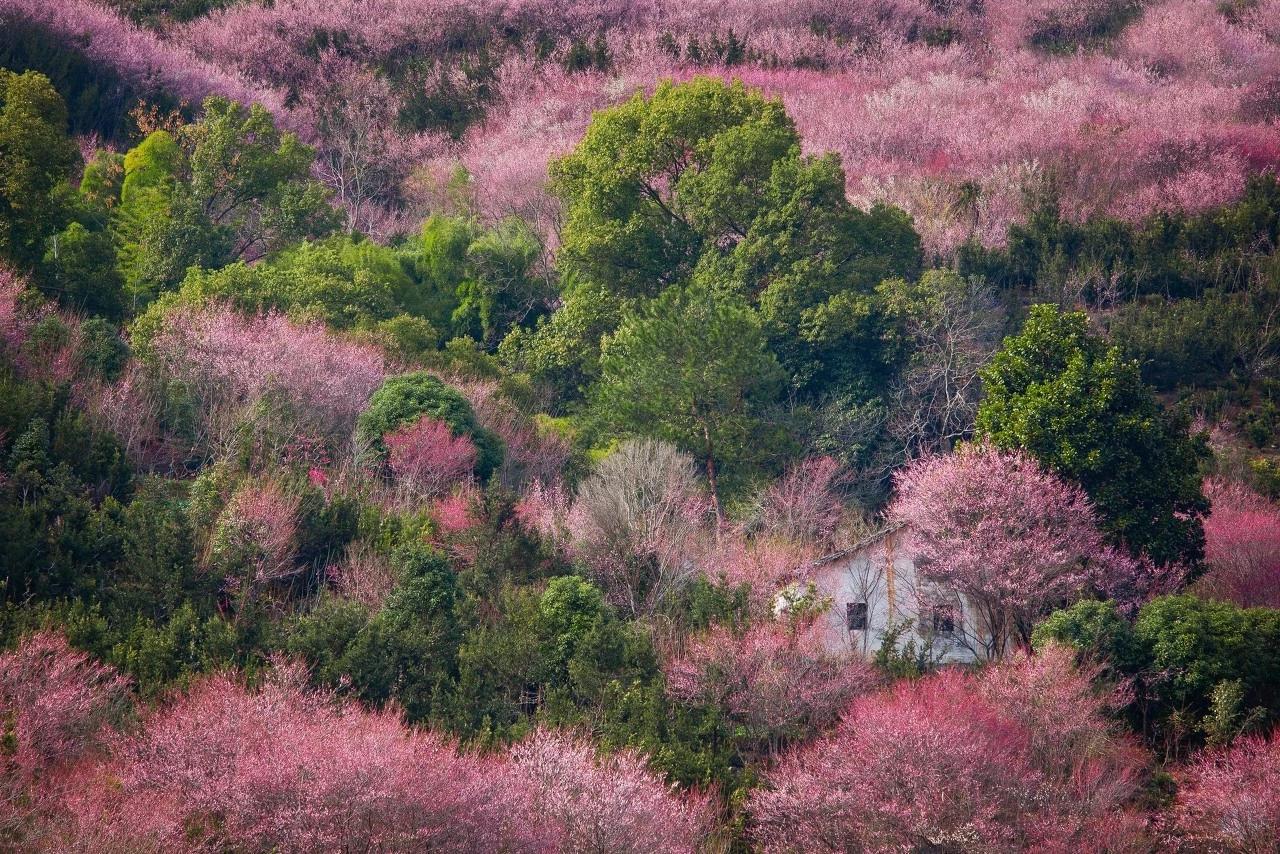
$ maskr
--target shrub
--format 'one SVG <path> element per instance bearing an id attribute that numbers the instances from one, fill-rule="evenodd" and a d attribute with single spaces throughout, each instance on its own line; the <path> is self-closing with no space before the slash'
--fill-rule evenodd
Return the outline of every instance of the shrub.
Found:
<path id="1" fill-rule="evenodd" d="M 1172 813 L 1172 845 L 1186 850 L 1264 854 L 1273 850 L 1280 835 L 1280 740 L 1273 735 L 1270 739 L 1248 737 L 1227 748 L 1207 751 L 1199 755 L 1179 777 L 1181 785 Z"/>
<path id="2" fill-rule="evenodd" d="M 453 437 L 467 436 L 476 448 L 475 473 L 484 480 L 501 464 L 504 451 L 500 438 L 480 426 L 471 405 L 461 393 L 425 370 L 389 377 L 369 399 L 368 406 L 359 416 L 356 434 L 359 445 L 379 461 L 385 459 L 388 451 L 384 439 L 386 435 L 425 416 L 448 425 Z"/>
<path id="3" fill-rule="evenodd" d="M 1054 652 L 1049 659 L 1019 659 L 990 669 L 981 678 L 950 671 L 854 701 L 833 734 L 787 756 L 766 776 L 767 788 L 754 792 L 748 802 L 755 841 L 768 851 L 914 850 L 921 848 L 1011 850 L 1088 848 L 1097 851 L 1128 850 L 1140 836 L 1141 821 L 1126 808 L 1140 781 L 1142 763 L 1137 753 L 1111 735 L 1104 713 L 1106 702 L 1096 697 L 1086 675 L 1073 671 L 1069 657 Z"/>

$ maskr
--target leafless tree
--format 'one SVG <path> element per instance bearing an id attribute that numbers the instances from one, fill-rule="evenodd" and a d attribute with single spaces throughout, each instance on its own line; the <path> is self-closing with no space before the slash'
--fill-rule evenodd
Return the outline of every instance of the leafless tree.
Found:
<path id="1" fill-rule="evenodd" d="M 913 353 L 894 390 L 888 429 L 901 448 L 904 460 L 935 452 L 947 451 L 971 432 L 979 402 L 981 387 L 979 373 L 997 349 L 1004 318 L 991 288 L 980 278 L 965 279 L 950 271 L 930 271 L 920 281 L 919 309 L 908 314 L 906 327 Z"/>
<path id="2" fill-rule="evenodd" d="M 625 442 L 602 462 L 581 485 L 568 519 L 572 552 L 590 568 L 612 602 L 633 616 L 648 615 L 698 574 L 697 554 L 705 534 L 711 507 L 692 458 L 664 442 L 646 439 Z"/>
<path id="3" fill-rule="evenodd" d="M 345 57 L 330 53 L 320 65 L 322 78 L 310 90 L 303 105 L 311 114 L 316 132 L 317 156 L 315 167 L 319 178 L 334 190 L 336 199 L 346 211 L 346 227 L 350 230 L 374 231 L 385 218 L 385 208 L 398 204 L 401 187 L 415 166 L 444 144 L 438 135 L 403 133 L 396 127 L 396 98 L 387 81 Z"/>

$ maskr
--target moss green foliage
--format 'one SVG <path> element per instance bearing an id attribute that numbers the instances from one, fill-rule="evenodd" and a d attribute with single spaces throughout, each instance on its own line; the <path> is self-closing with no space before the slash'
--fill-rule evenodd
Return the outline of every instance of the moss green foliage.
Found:
<path id="1" fill-rule="evenodd" d="M 215 299 L 231 302 L 248 312 L 279 310 L 299 316 L 317 319 L 337 328 L 351 328 L 363 320 L 388 320 L 396 313 L 393 295 L 398 272 L 394 267 L 381 269 L 375 264 L 365 265 L 359 257 L 349 260 L 344 257 L 345 241 L 323 244 L 303 244 L 267 262 L 251 265 L 239 261 L 216 270 L 192 270 L 183 282 L 180 292 L 182 297 L 197 300 Z"/>
<path id="2" fill-rule="evenodd" d="M 290 632 L 286 647 L 311 663 L 318 681 L 346 687 L 361 699 L 379 706 L 393 699 L 403 707 L 409 720 L 427 720 L 440 692 L 446 689 L 454 673 L 460 633 L 454 608 L 457 594 L 455 576 L 442 555 L 417 544 L 404 544 L 392 554 L 392 563 L 400 582 L 379 610 L 371 614 L 358 604 L 334 599 L 322 599 L 311 613 L 300 618 Z"/>
<path id="3" fill-rule="evenodd" d="M 1213 286 L 1237 291 L 1249 281 L 1257 262 L 1269 256 L 1280 235 L 1280 184 L 1274 176 L 1264 174 L 1252 178 L 1240 201 L 1196 215 L 1159 213 L 1137 224 L 1099 216 L 1077 223 L 1062 217 L 1052 196 L 1041 199 L 1026 223 L 1010 226 L 1006 247 L 987 249 L 972 245 L 961 249 L 956 261 L 962 272 L 981 274 L 1001 288 L 1026 290 L 1043 298 L 1060 299 L 1071 278 L 1085 282 L 1083 297 L 1092 301 L 1108 297 L 1104 290 L 1114 289 L 1121 299 L 1155 295 L 1173 299 L 1194 298 Z"/>

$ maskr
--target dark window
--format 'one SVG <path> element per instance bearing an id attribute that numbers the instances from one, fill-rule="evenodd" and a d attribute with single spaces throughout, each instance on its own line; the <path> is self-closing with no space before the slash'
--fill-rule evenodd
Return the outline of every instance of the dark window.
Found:
<path id="1" fill-rule="evenodd" d="M 932 616 L 932 629 L 935 634 L 952 634 L 955 630 L 955 618 L 952 609 L 943 607 L 934 610 Z"/>
<path id="2" fill-rule="evenodd" d="M 847 627 L 850 631 L 867 629 L 868 611 L 868 604 L 865 602 L 852 602 L 846 604 L 846 613 Z"/>

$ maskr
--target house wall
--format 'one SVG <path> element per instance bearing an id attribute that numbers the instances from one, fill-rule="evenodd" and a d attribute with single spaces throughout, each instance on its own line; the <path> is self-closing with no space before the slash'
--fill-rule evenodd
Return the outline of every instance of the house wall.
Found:
<path id="1" fill-rule="evenodd" d="M 904 548 L 903 532 L 895 531 L 822 565 L 810 578 L 820 596 L 830 600 L 830 606 L 822 618 L 831 647 L 855 652 L 869 658 L 881 647 L 885 632 L 893 624 L 908 621 L 909 626 L 899 638 L 899 648 L 914 640 L 917 649 L 924 647 L 928 635 L 933 635 L 933 658 L 940 663 L 964 663 L 977 661 L 984 657 L 981 626 L 976 613 L 962 597 L 936 588 L 923 589 L 917 585 L 915 564 Z M 922 611 L 926 619 L 926 627 L 932 623 L 930 604 L 940 597 L 954 602 L 961 615 L 952 634 L 935 634 L 927 628 L 921 632 Z M 851 630 L 847 628 L 846 605 L 866 601 L 868 608 L 867 630 Z"/>

